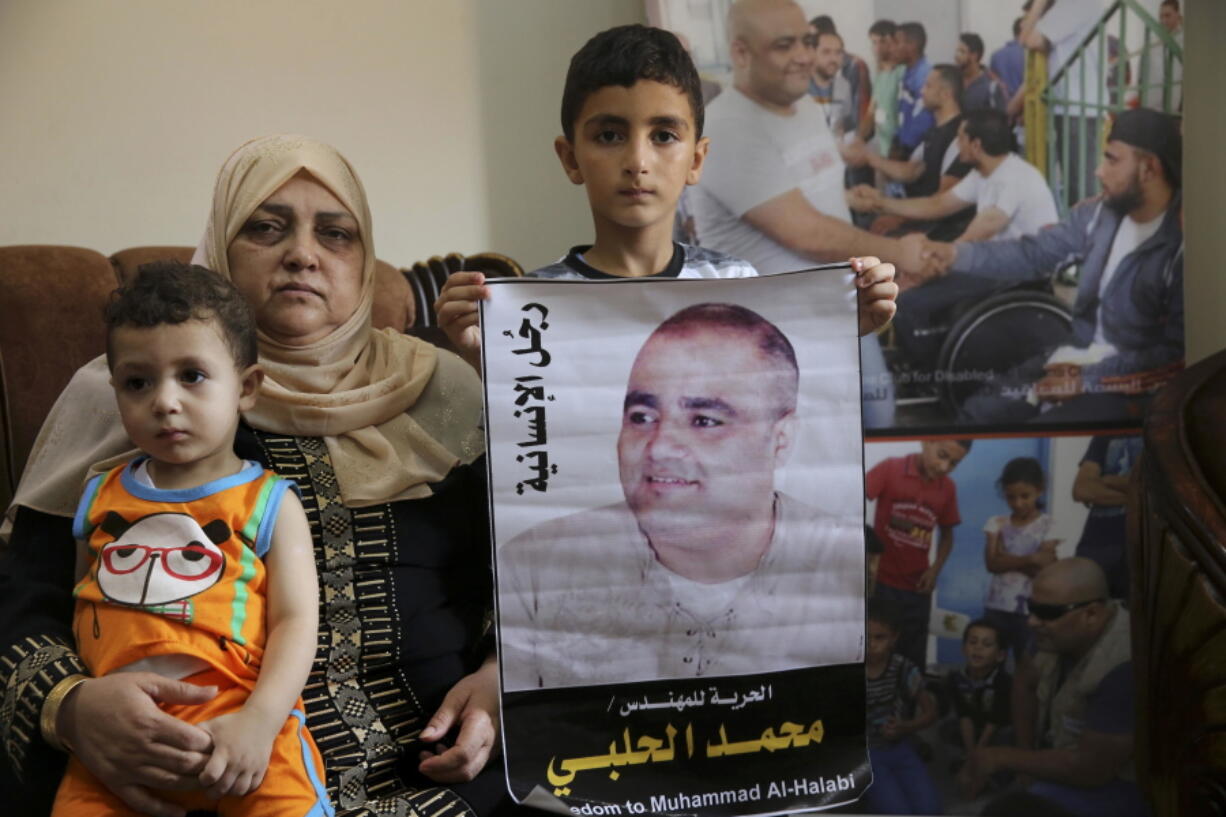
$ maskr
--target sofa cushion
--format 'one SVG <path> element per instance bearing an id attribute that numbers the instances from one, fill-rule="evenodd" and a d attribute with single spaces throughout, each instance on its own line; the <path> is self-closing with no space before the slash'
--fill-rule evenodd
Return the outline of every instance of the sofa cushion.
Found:
<path id="1" fill-rule="evenodd" d="M 7 445 L 0 467 L 0 504 L 6 506 L 45 416 L 77 368 L 105 350 L 105 334 L 102 313 L 110 293 L 115 287 L 114 273 L 107 258 L 94 250 L 62 246 L 31 245 L 0 247 L 0 371 L 0 419 L 3 423 L 2 436 Z"/>
<path id="2" fill-rule="evenodd" d="M 171 260 L 189 263 L 195 250 L 191 247 L 175 246 L 146 246 L 125 249 L 113 254 L 110 259 L 113 266 L 117 285 L 122 285 L 132 278 L 140 265 L 156 261 Z"/>

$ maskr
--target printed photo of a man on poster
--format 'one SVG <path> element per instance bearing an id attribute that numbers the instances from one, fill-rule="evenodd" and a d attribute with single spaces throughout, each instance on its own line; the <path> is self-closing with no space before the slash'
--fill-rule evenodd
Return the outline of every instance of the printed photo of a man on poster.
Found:
<path id="1" fill-rule="evenodd" d="M 794 345 L 778 327 L 751 309 L 728 303 L 702 303 L 680 309 L 656 327 L 638 351 L 626 383 L 616 453 L 623 501 L 556 518 L 522 533 L 499 550 L 503 678 L 509 690 L 669 678 L 717 677 L 861 660 L 862 555 L 853 528 L 776 488 L 776 471 L 787 462 L 796 438 L 799 373 Z"/>

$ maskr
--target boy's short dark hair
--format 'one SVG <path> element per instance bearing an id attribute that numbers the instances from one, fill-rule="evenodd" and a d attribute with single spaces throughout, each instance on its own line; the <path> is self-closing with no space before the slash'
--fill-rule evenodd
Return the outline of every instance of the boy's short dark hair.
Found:
<path id="1" fill-rule="evenodd" d="M 964 439 L 955 439 L 954 441 L 964 449 L 965 453 L 969 454 L 972 448 L 974 440 L 969 438 Z"/>
<path id="2" fill-rule="evenodd" d="M 1012 27 L 1012 32 L 1015 39 L 1020 35 L 1023 21 L 1023 17 L 1019 17 L 1014 20 Z"/>
<path id="3" fill-rule="evenodd" d="M 900 24 L 897 28 L 897 33 L 905 37 L 910 41 L 915 43 L 920 54 L 924 54 L 927 39 L 926 35 L 926 31 L 922 23 L 913 21 Z"/>
<path id="4" fill-rule="evenodd" d="M 874 622 L 887 626 L 896 636 L 901 630 L 902 616 L 898 605 L 886 599 L 872 598 L 866 602 L 866 622 Z"/>
<path id="5" fill-rule="evenodd" d="M 972 621 L 966 626 L 962 636 L 962 643 L 965 644 L 972 629 L 979 628 L 984 629 L 988 629 L 994 632 L 997 646 L 1003 652 L 1007 652 L 1009 646 L 1007 634 L 995 623 L 985 618 L 980 618 Z"/>
<path id="6" fill-rule="evenodd" d="M 978 109 L 964 114 L 966 137 L 971 140 L 978 140 L 985 153 L 993 157 L 1005 155 L 1014 149 L 1015 141 L 1013 131 L 1004 112 L 990 109 Z"/>
<path id="7" fill-rule="evenodd" d="M 893 20 L 881 19 L 873 23 L 869 30 L 868 34 L 883 37 L 893 37 L 897 31 L 897 27 Z"/>
<path id="8" fill-rule="evenodd" d="M 608 29 L 594 36 L 572 57 L 565 82 L 561 108 L 562 129 L 566 139 L 573 143 L 575 123 L 587 98 L 600 89 L 614 85 L 629 88 L 641 79 L 658 82 L 677 88 L 689 98 L 693 115 L 696 138 L 702 137 L 704 115 L 701 82 L 691 57 L 674 34 L 666 30 L 637 24 L 631 24 Z"/>
<path id="9" fill-rule="evenodd" d="M 114 329 L 125 326 L 147 328 L 168 324 L 175 325 L 191 320 L 214 321 L 231 352 L 237 369 L 242 370 L 258 361 L 258 347 L 255 320 L 250 306 L 231 282 L 220 275 L 202 266 L 167 260 L 140 265 L 133 279 L 113 292 L 104 312 L 107 329 L 107 368 L 113 367 L 111 340 Z"/>
<path id="10" fill-rule="evenodd" d="M 981 61 L 984 54 L 984 44 L 982 38 L 977 34 L 969 32 L 965 32 L 960 35 L 959 39 L 966 47 L 968 51 L 976 55 Z"/>

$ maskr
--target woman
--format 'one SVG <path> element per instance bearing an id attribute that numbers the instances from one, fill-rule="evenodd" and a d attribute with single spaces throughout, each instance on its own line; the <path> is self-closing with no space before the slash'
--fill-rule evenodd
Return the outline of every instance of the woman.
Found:
<path id="1" fill-rule="evenodd" d="M 484 471 L 480 462 L 480 390 L 473 370 L 454 356 L 390 330 L 374 331 L 370 323 L 375 263 L 366 195 L 354 171 L 333 148 L 300 136 L 254 139 L 233 154 L 219 173 L 208 228 L 194 260 L 229 277 L 253 306 L 260 333 L 260 358 L 267 374 L 256 408 L 246 416 L 235 441 L 236 452 L 298 482 L 312 527 L 321 587 L 320 648 L 304 695 L 310 727 L 327 765 L 329 794 L 339 814 L 489 812 L 506 802 L 499 768 L 485 765 L 497 737 L 497 668 L 487 634 L 491 596 Z M 151 815 L 181 813 L 149 792 L 151 787 L 190 788 L 210 746 L 205 732 L 162 714 L 157 701 L 198 701 L 208 693 L 184 682 L 144 673 L 124 673 L 75 683 L 83 668 L 71 647 L 72 511 L 87 467 L 104 468 L 132 453 L 115 414 L 104 360 L 83 366 L 58 401 L 39 436 L 13 505 L 13 531 L 0 573 L 0 742 L 30 795 L 19 801 L 34 814 L 45 810 L 63 762 L 48 744 L 62 743 L 128 804 Z"/>

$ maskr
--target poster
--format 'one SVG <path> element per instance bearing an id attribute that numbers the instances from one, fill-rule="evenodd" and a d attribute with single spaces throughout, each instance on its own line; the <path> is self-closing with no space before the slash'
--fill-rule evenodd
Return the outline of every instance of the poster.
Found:
<path id="1" fill-rule="evenodd" d="M 873 253 L 895 264 L 903 290 L 891 328 L 862 342 L 869 589 L 866 639 L 888 634 L 885 660 L 867 659 L 866 702 L 874 781 L 854 813 L 958 814 L 1049 813 L 1144 815 L 1147 809 L 1131 775 L 1131 691 L 1119 678 L 1131 668 L 1119 629 L 1128 617 L 1124 523 L 1127 477 L 1140 451 L 1140 426 L 1150 397 L 1184 366 L 1180 154 L 1182 6 L 1173 0 L 1001 3 L 994 0 L 927 0 L 923 3 L 841 0 L 743 4 L 722 0 L 644 0 L 649 23 L 678 33 L 700 72 L 710 148 L 700 183 L 686 192 L 678 233 L 690 242 L 748 260 L 764 275 L 839 256 L 823 238 L 854 230 L 856 254 Z M 1110 674 L 1086 683 L 1078 702 L 1093 714 L 1059 712 L 1071 687 L 1052 677 L 1044 692 L 1026 691 L 1035 719 L 1014 721 L 1001 704 L 1021 664 L 1070 659 L 1050 637 L 1055 628 L 1077 625 L 1095 633 L 1094 649 L 1115 645 Z M 1048 90 L 1031 131 L 1015 113 L 985 113 L 1016 95 L 1027 71 L 1022 21 L 1047 41 Z M 1097 572 L 1079 596 L 1032 598 L 1031 581 L 1048 565 L 1058 571 Z M 967 746 L 953 688 L 974 653 L 980 666 L 957 683 L 999 722 L 985 734 L 978 712 L 971 735 L 984 746 Z M 1108 139 L 1117 120 L 1161 113 L 1163 144 Z M 1019 767 L 1059 749 L 1096 768 L 1093 775 L 1036 775 Z M 931 203 L 948 191 L 972 208 L 934 214 Z M 1119 693 L 1113 712 L 1093 711 L 1092 700 Z M 761 217 L 786 200 L 788 216 L 766 225 Z M 1002 627 L 989 639 L 978 623 L 987 617 Z M 1008 650 L 985 650 L 982 641 L 1011 641 Z"/>
<path id="2" fill-rule="evenodd" d="M 503 696 L 503 750 L 510 789 L 518 801 L 565 814 L 773 814 L 852 802 L 869 782 L 863 738 L 863 625 L 864 561 L 861 427 L 855 300 L 846 264 L 766 278 L 726 280 L 574 281 L 492 280 L 481 318 Z"/>

